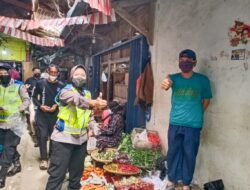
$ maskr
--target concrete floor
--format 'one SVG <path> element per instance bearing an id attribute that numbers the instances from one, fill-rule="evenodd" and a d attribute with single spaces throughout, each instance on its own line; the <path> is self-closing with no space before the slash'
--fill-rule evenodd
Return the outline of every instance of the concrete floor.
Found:
<path id="1" fill-rule="evenodd" d="M 21 142 L 22 143 L 18 146 L 18 150 L 21 155 L 22 171 L 22 172 L 12 177 L 8 177 L 6 181 L 6 186 L 2 189 L 5 190 L 44 190 L 45 188 L 48 176 L 47 171 L 41 171 L 39 168 L 39 149 L 34 147 L 34 145 L 29 135 L 25 134 L 22 139 Z M 62 189 L 63 190 L 67 190 L 66 185 L 65 183 Z"/>

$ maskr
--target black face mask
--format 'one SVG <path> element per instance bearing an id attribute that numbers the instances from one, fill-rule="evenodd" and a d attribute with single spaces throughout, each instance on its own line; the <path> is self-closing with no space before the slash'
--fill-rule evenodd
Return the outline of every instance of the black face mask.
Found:
<path id="1" fill-rule="evenodd" d="M 38 79 L 42 76 L 41 75 L 40 73 L 35 73 L 33 76 Z"/>
<path id="2" fill-rule="evenodd" d="M 11 76 L 9 75 L 4 75 L 0 76 L 0 84 L 6 87 L 6 85 L 7 87 L 11 79 Z"/>

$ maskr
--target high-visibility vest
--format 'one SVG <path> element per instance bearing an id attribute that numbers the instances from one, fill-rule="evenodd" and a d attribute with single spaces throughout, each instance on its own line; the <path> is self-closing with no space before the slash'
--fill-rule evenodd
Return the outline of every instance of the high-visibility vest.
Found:
<path id="1" fill-rule="evenodd" d="M 59 108 L 58 119 L 63 121 L 64 125 L 64 129 L 63 131 L 64 133 L 73 134 L 82 134 L 83 131 L 87 128 L 90 121 L 92 111 L 88 109 L 83 109 L 79 108 L 76 106 L 68 104 L 69 105 L 62 106 L 64 105 L 59 105 Z M 78 93 L 78 92 L 72 85 L 68 85 L 63 89 L 71 89 L 74 93 Z M 84 89 L 85 98 L 87 99 L 91 99 L 91 94 L 89 91 L 85 90 Z"/>
<path id="2" fill-rule="evenodd" d="M 21 106 L 22 102 L 22 100 L 19 94 L 20 86 L 20 84 L 12 84 L 4 88 L 1 84 L 0 87 L 0 107 L 4 108 L 2 109 L 4 110 L 0 110 L 0 122 L 6 122 L 8 121 L 8 117 L 13 114 L 19 112 L 19 106 Z"/>

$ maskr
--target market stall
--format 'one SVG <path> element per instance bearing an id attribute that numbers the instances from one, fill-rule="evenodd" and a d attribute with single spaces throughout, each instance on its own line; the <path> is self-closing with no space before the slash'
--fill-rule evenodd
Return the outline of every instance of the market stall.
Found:
<path id="1" fill-rule="evenodd" d="M 91 91 L 93 98 L 98 97 L 101 91 L 103 95 L 103 98 L 109 101 L 117 100 L 122 103 L 126 104 L 126 119 L 125 132 L 131 132 L 133 128 L 145 126 L 146 121 L 145 118 L 145 110 L 141 109 L 139 105 L 134 105 L 136 97 L 137 80 L 143 71 L 148 62 L 149 52 L 149 47 L 145 37 L 141 36 L 137 36 L 133 38 L 133 39 L 118 43 L 112 47 L 96 54 L 92 57 L 93 63 L 92 67 L 93 69 L 92 74 L 90 78 L 91 84 Z"/>
<path id="2" fill-rule="evenodd" d="M 89 156 L 86 157 L 84 165 L 84 171 L 81 180 L 82 187 L 81 190 L 161 190 L 166 182 L 166 180 L 160 179 L 160 171 L 158 171 L 156 165 L 162 156 L 161 151 L 161 145 L 158 133 L 140 128 L 135 128 L 131 134 L 123 133 L 121 142 L 118 147 L 112 148 L 106 148 L 102 150 L 99 149 L 89 152 Z"/>

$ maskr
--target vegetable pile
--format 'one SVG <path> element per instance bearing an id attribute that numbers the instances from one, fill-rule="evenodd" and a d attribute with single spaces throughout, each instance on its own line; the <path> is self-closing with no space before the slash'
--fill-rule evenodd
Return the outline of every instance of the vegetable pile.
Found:
<path id="1" fill-rule="evenodd" d="M 160 138 L 158 134 L 157 133 L 149 132 L 147 133 L 149 134 L 147 134 L 149 142 L 152 144 L 152 148 L 160 148 L 161 144 L 160 142 Z"/>
<path id="2" fill-rule="evenodd" d="M 104 169 L 107 171 L 111 173 L 117 173 L 125 175 L 132 175 L 140 173 L 141 170 L 135 166 L 128 164 L 121 164 L 117 163 L 113 163 L 111 164 L 106 165 L 105 164 Z"/>
<path id="3" fill-rule="evenodd" d="M 104 151 L 98 153 L 96 156 L 97 159 L 102 160 L 108 160 L 112 161 L 115 157 L 117 151 L 113 149 L 107 149 L 103 150 Z"/>
<path id="4" fill-rule="evenodd" d="M 118 148 L 119 151 L 122 152 L 126 153 L 131 159 L 132 164 L 139 167 L 143 168 L 152 169 L 155 167 L 155 162 L 161 155 L 161 151 L 159 150 L 141 150 L 133 148 L 130 134 L 123 134 L 123 136 L 120 144 Z"/>
<path id="5" fill-rule="evenodd" d="M 91 173 L 93 173 L 97 175 L 99 177 L 105 176 L 104 175 L 104 170 L 100 168 L 92 166 L 86 168 L 85 169 L 82 176 L 81 180 L 87 180 L 90 176 Z"/>
<path id="6" fill-rule="evenodd" d="M 118 167 L 119 170 L 123 172 L 130 173 L 136 173 L 140 172 L 140 169 L 132 165 L 128 164 L 119 164 Z"/>
<path id="7" fill-rule="evenodd" d="M 124 178 L 118 181 L 116 181 L 114 182 L 115 188 L 117 190 L 154 190 L 154 185 L 152 183 L 148 183 L 143 181 L 142 180 L 135 177 L 131 177 L 127 178 Z"/>
<path id="8" fill-rule="evenodd" d="M 107 190 L 106 186 L 104 185 L 100 185 L 90 184 L 86 184 L 88 185 L 84 185 L 81 189 L 82 190 Z"/>
<path id="9" fill-rule="evenodd" d="M 127 154 L 125 153 L 123 153 L 119 152 L 119 154 L 118 152 L 113 160 L 113 163 L 128 164 L 130 163 L 130 160 Z"/>

